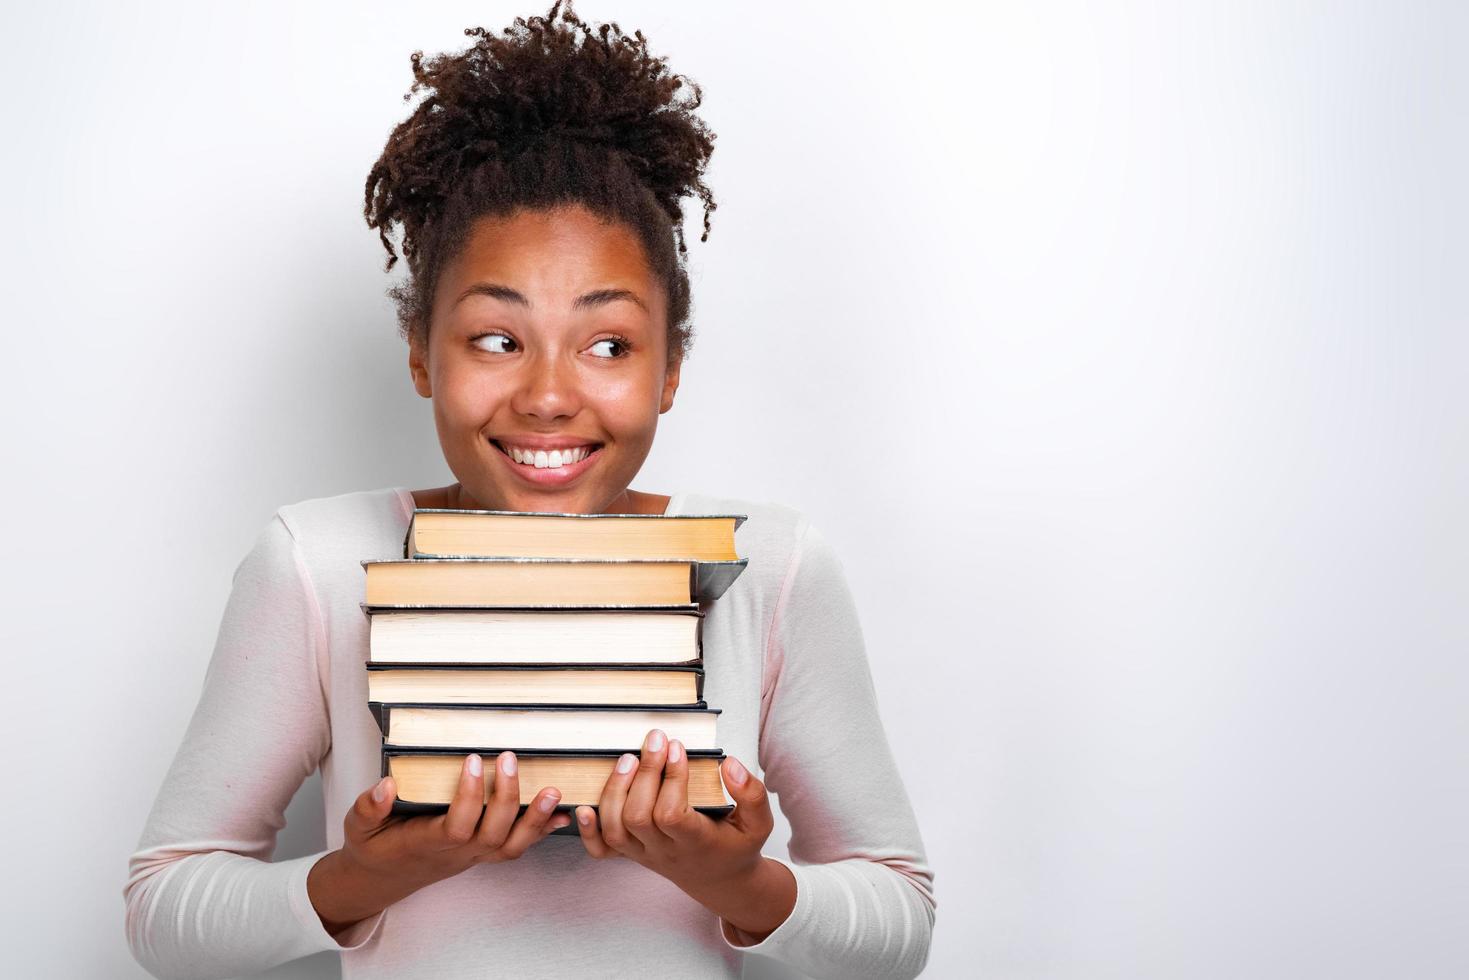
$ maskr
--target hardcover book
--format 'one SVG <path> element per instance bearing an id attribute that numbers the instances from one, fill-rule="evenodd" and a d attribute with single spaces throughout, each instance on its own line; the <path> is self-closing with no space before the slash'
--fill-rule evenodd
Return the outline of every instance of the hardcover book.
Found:
<path id="1" fill-rule="evenodd" d="M 533 606 L 537 607 L 686 605 L 693 602 L 717 599 L 743 570 L 749 560 L 710 562 L 641 560 L 515 558 L 366 559 L 361 562 L 367 573 L 365 605 L 400 607 L 437 606 L 482 607 Z"/>
<path id="2" fill-rule="evenodd" d="M 638 753 L 648 731 L 661 728 L 669 739 L 677 739 L 688 749 L 716 749 L 716 718 L 722 711 L 699 702 L 696 706 L 628 705 L 573 706 L 542 704 L 442 704 L 369 702 L 369 707 L 383 734 L 385 745 L 444 746 L 494 745 L 508 747 L 524 746 L 526 751 L 545 749 L 605 749 Z"/>
<path id="3" fill-rule="evenodd" d="M 399 800 L 409 803 L 447 806 L 457 792 L 464 758 L 472 750 L 484 759 L 485 797 L 487 801 L 498 773 L 496 762 L 500 749 L 400 747 L 384 750 L 386 771 L 397 783 Z M 560 791 L 562 806 L 599 805 L 601 793 L 621 753 L 613 750 L 591 751 L 530 752 L 515 750 L 521 804 L 529 803 L 540 789 L 551 785 Z M 701 750 L 688 753 L 688 801 L 695 806 L 726 806 L 731 802 L 725 793 L 718 770 L 725 754 L 719 750 Z"/>
<path id="4" fill-rule="evenodd" d="M 682 559 L 704 561 L 736 561 L 735 532 L 747 515 L 586 514 L 419 508 L 414 511 L 404 543 L 404 558 L 453 557 L 523 557 L 646 559 Z"/>
<path id="5" fill-rule="evenodd" d="M 466 753 L 478 752 L 484 761 L 486 803 L 494 787 L 497 754 L 505 748 L 445 748 L 408 746 L 384 748 L 381 775 L 394 777 L 398 792 L 391 812 L 404 815 L 444 813 L 455 794 Z M 621 752 L 617 750 L 577 750 L 533 751 L 516 749 L 521 815 L 542 787 L 553 786 L 563 794 L 555 812 L 571 812 L 579 805 L 600 806 L 600 795 Z M 725 753 L 718 749 L 688 751 L 688 801 L 694 809 L 714 819 L 722 819 L 734 810 L 734 804 L 724 789 L 719 769 Z M 579 833 L 574 823 L 550 833 L 572 837 Z"/>
<path id="6" fill-rule="evenodd" d="M 700 667 L 628 664 L 481 664 L 477 665 L 368 663 L 368 694 L 371 702 L 501 704 L 635 704 L 693 706 L 702 703 L 703 671 Z"/>
<path id="7" fill-rule="evenodd" d="M 602 663 L 677 664 L 701 660 L 703 614 L 697 605 L 658 607 L 503 608 L 479 609 L 421 607 L 406 609 L 361 606 L 369 616 L 369 655 L 372 662 L 421 663 Z"/>

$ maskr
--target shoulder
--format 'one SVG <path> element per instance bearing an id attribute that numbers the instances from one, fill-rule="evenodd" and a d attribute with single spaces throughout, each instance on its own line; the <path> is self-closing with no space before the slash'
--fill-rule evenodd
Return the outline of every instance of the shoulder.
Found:
<path id="1" fill-rule="evenodd" d="M 805 512 L 792 506 L 774 501 L 762 501 L 697 493 L 684 493 L 679 512 L 683 514 L 728 514 L 743 515 L 745 519 L 736 530 L 736 553 L 749 562 L 742 577 L 751 579 L 751 585 L 763 593 L 778 593 L 789 584 L 789 579 L 803 561 L 803 556 L 820 537 Z"/>
<path id="2" fill-rule="evenodd" d="M 808 524 L 807 516 L 796 508 L 774 501 L 762 501 L 692 492 L 681 494 L 681 501 L 677 513 L 681 515 L 739 515 L 745 518 L 736 529 L 736 545 L 763 550 L 771 548 L 789 550 L 800 538 Z"/>
<path id="3" fill-rule="evenodd" d="M 360 562 L 364 559 L 401 557 L 403 541 L 409 521 L 409 510 L 398 488 L 389 487 L 307 499 L 279 506 L 270 523 L 284 528 L 305 565 L 315 575 L 350 574 L 354 579 L 361 576 Z"/>

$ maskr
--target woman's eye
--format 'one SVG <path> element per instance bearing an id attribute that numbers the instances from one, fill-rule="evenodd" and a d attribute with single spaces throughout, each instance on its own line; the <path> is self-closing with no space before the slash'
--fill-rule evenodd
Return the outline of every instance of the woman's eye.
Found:
<path id="1" fill-rule="evenodd" d="M 619 357 L 626 349 L 626 345 L 623 341 L 613 338 L 606 338 L 597 341 L 592 345 L 591 350 L 595 352 L 604 345 L 609 345 L 616 350 L 605 354 L 595 354 L 600 357 L 614 358 Z"/>
<path id="2" fill-rule="evenodd" d="M 503 334 L 488 333 L 474 337 L 473 342 L 482 349 L 496 353 L 511 353 L 516 341 Z"/>

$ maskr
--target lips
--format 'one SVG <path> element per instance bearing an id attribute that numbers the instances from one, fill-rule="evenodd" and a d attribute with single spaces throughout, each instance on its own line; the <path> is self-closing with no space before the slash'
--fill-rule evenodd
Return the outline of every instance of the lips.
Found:
<path id="1" fill-rule="evenodd" d="M 572 482 L 600 459 L 603 444 L 597 442 L 563 443 L 544 448 L 517 443 L 505 444 L 492 439 L 491 443 L 497 450 L 497 454 L 518 478 L 532 485 L 543 487 L 557 487 Z M 586 456 L 576 461 L 555 466 L 550 465 L 549 453 L 554 450 L 558 453 L 586 446 L 593 447 Z M 545 461 L 540 467 L 532 463 L 516 462 L 510 454 L 511 447 L 518 450 L 531 449 L 548 455 L 539 457 Z"/>

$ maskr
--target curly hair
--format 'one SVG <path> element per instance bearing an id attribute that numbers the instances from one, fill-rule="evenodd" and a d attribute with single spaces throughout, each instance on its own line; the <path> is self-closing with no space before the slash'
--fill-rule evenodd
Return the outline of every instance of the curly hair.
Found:
<path id="1" fill-rule="evenodd" d="M 387 290 L 397 307 L 400 334 L 410 342 L 427 342 L 434 287 L 443 267 L 463 247 L 477 219 L 575 203 L 637 232 L 651 270 L 667 291 L 669 363 L 687 355 L 693 337 L 681 198 L 693 194 L 704 202 L 703 242 L 707 240 L 715 201 L 703 178 L 716 136 L 694 112 L 703 98 L 698 84 L 684 76 L 670 73 L 664 60 L 651 55 L 641 31 L 628 38 L 615 22 L 590 28 L 573 13 L 570 0 L 556 0 L 546 17 L 517 17 L 500 38 L 483 28 L 467 28 L 464 34 L 478 38 L 466 51 L 424 59 L 422 50 L 411 54 L 414 81 L 403 101 L 423 88 L 428 96 L 391 133 L 366 182 L 364 215 L 388 252 L 385 272 L 399 259 L 387 234 L 394 223 L 402 227 L 401 252 L 409 267 L 409 279 Z"/>

